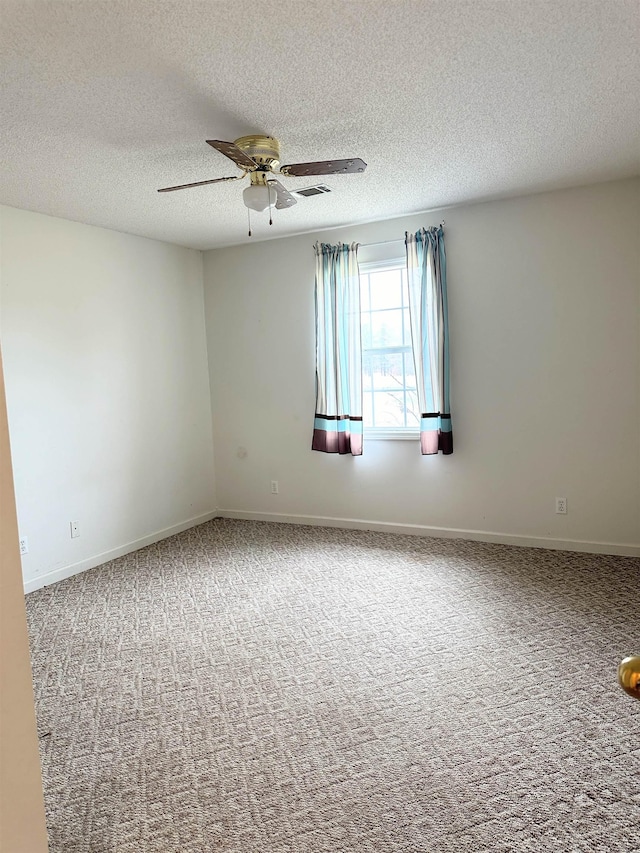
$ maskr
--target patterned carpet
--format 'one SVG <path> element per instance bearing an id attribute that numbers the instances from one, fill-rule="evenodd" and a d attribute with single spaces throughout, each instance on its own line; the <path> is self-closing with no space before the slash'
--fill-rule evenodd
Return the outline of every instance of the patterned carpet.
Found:
<path id="1" fill-rule="evenodd" d="M 640 651 L 640 560 L 351 531 L 225 520 L 216 520 L 27 596 L 51 853 L 482 853 L 629 853 L 640 850 L 640 705 L 616 686 L 616 665 L 626 654 Z"/>

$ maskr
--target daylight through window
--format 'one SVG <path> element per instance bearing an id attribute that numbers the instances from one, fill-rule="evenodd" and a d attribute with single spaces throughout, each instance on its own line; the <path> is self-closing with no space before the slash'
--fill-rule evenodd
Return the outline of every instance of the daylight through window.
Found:
<path id="1" fill-rule="evenodd" d="M 406 262 L 402 259 L 382 264 L 360 264 L 363 389 L 363 413 L 364 429 L 372 431 L 378 430 L 404 432 L 415 434 L 419 429 L 420 424 L 409 316 Z"/>

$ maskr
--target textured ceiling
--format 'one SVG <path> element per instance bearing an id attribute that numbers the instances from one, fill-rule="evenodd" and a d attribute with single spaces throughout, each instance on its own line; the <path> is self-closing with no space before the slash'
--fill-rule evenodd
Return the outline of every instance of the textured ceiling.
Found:
<path id="1" fill-rule="evenodd" d="M 239 182 L 158 195 L 158 187 L 235 174 L 236 166 L 205 143 L 206 138 L 231 139 L 257 131 L 278 137 L 284 163 L 359 156 L 369 164 L 365 174 L 326 178 L 332 194 L 300 200 L 294 208 L 275 212 L 272 228 L 265 213 L 252 216 L 254 240 L 407 214 L 436 207 L 629 176 L 640 172 L 639 0 L 528 0 L 305 2 L 281 0 L 214 2 L 140 0 L 0 2 L 1 134 L 0 201 L 6 204 L 202 249 L 246 241 L 247 216 Z M 316 179 L 282 179 L 289 190 L 307 186 Z"/>

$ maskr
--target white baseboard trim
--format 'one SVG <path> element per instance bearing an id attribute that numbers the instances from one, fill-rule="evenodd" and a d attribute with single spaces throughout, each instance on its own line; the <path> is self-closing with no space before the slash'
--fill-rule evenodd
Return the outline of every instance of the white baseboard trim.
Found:
<path id="1" fill-rule="evenodd" d="M 96 555 L 75 563 L 32 578 L 24 582 L 24 592 L 28 593 L 70 577 L 157 542 L 188 529 L 208 521 L 219 516 L 219 512 L 215 510 L 208 513 L 192 518 L 105 552 Z"/>
<path id="2" fill-rule="evenodd" d="M 361 529 L 416 536 L 443 538 L 454 538 L 526 547 L 636 557 L 640 556 L 640 545 L 525 536 L 470 529 L 441 528 L 412 524 L 404 524 L 356 519 L 244 511 L 228 509 L 218 509 L 218 516 L 226 518 L 352 529 Z"/>
<path id="3" fill-rule="evenodd" d="M 227 509 L 217 509 L 205 514 L 189 519 L 126 544 L 75 563 L 32 578 L 24 582 L 24 592 L 28 593 L 88 570 L 218 517 L 313 526 L 371 530 L 406 535 L 441 538 L 454 538 L 518 546 L 601 554 L 640 557 L 640 545 L 533 537 L 469 529 L 431 527 L 426 525 L 404 524 L 358 519 L 247 511 Z"/>

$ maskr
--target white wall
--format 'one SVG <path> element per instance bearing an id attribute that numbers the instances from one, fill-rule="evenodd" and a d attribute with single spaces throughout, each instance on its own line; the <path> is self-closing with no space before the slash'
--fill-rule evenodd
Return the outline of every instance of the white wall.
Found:
<path id="1" fill-rule="evenodd" d="M 215 511 L 210 399 L 203 306 L 202 256 L 200 252 L 7 207 L 2 208 L 1 329 L 20 536 L 28 536 L 29 553 L 22 558 L 27 590 L 96 564 L 210 515 Z M 81 537 L 71 540 L 69 522 L 78 520 Z"/>
<path id="2" fill-rule="evenodd" d="M 332 231 L 211 251 L 205 254 L 205 291 L 213 412 L 218 506 L 228 514 L 252 517 L 337 518 L 461 530 L 474 537 L 640 554 L 640 181 L 618 182 L 476 205 Z M 454 455 L 421 458 L 416 441 L 366 441 L 362 458 L 328 456 L 310 451 L 314 401 L 314 240 L 375 242 L 403 236 L 405 230 L 446 220 L 451 349 Z M 555 515 L 555 496 L 568 498 L 568 515 Z M 271 479 L 279 480 L 280 495 L 270 495 Z M 238 458 L 237 447 L 247 448 L 246 458 Z"/>

